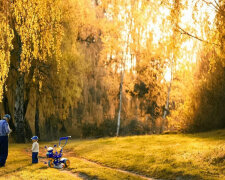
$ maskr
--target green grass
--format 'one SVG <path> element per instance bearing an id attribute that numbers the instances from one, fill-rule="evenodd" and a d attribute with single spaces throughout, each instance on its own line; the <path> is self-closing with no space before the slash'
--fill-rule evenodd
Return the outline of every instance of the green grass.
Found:
<path id="1" fill-rule="evenodd" d="M 178 177 L 185 177 L 188 179 L 225 179 L 225 130 L 220 130 L 207 133 L 184 135 L 165 135 L 137 136 L 117 138 L 106 138 L 89 141 L 79 141 L 71 143 L 69 146 L 77 155 L 103 164 L 112 167 L 124 169 L 157 178 L 170 179 L 174 179 Z"/>
<path id="2" fill-rule="evenodd" d="M 6 167 L 0 169 L 0 179 L 53 179 L 52 177 L 57 180 L 58 179 L 64 179 L 62 178 L 68 179 L 72 179 L 72 178 L 76 179 L 80 179 L 81 178 L 76 178 L 73 176 L 69 174 L 63 173 L 57 170 L 58 169 L 47 168 L 45 164 L 44 163 L 34 164 L 31 163 L 31 157 L 25 150 L 30 144 L 25 145 L 11 144 L 10 143 L 9 154 L 6 165 Z"/>
<path id="3" fill-rule="evenodd" d="M 57 179 L 83 179 L 76 176 L 72 174 L 80 174 L 85 177 L 93 178 L 97 177 L 99 179 L 127 179 L 141 179 L 134 176 L 124 173 L 119 172 L 106 168 L 96 165 L 92 163 L 83 161 L 78 158 L 72 157 L 67 154 L 70 158 L 71 164 L 70 168 L 65 171 L 52 168 L 48 168 L 46 164 L 42 161 L 45 159 L 39 158 L 40 163 L 36 164 L 31 164 L 31 153 L 29 152 L 30 148 L 30 144 L 24 145 L 14 144 L 10 146 L 9 151 L 9 155 L 7 160 L 6 167 L 0 169 L 0 179 Z M 45 153 L 43 148 L 45 144 L 41 144 L 40 147 L 42 147 L 40 155 L 42 158 Z M 52 142 L 48 144 L 53 144 Z"/>
<path id="4" fill-rule="evenodd" d="M 181 177 L 184 179 L 216 179 L 220 180 L 225 178 L 225 130 L 219 130 L 206 133 L 192 134 L 182 135 L 184 134 L 170 135 L 155 135 L 135 136 L 115 138 L 104 138 L 93 140 L 70 141 L 65 150 L 65 157 L 69 157 L 71 164 L 70 168 L 66 172 L 55 169 L 49 168 L 42 162 L 36 165 L 31 165 L 31 158 L 27 152 L 30 148 L 31 144 L 19 145 L 10 143 L 9 156 L 6 167 L 0 169 L 0 179 L 82 179 L 82 177 L 75 177 L 74 174 L 79 174 L 84 175 L 90 178 L 107 179 L 141 179 L 140 177 L 113 169 L 111 168 L 116 168 L 134 172 L 151 177 L 165 179 L 174 179 Z M 76 156 L 86 158 L 99 164 L 92 163 L 76 157 Z M 41 152 L 42 157 L 45 153 L 42 147 Z M 39 146 L 44 147 L 44 143 Z M 46 145 L 53 144 L 51 142 Z"/>

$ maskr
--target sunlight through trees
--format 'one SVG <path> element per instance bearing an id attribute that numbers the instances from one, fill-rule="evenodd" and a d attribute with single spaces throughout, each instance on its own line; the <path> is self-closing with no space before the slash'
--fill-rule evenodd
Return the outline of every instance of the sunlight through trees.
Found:
<path id="1" fill-rule="evenodd" d="M 168 131 L 200 131 L 225 127 L 223 107 L 224 91 L 224 41 L 225 5 L 223 1 L 217 0 L 172 0 L 126 0 L 122 1 L 112 0 L 28 0 L 0 0 L 0 89 L 1 115 L 8 112 L 13 118 L 12 124 L 16 141 L 22 142 L 33 133 L 48 139 L 63 133 L 71 133 L 78 137 L 95 136 L 109 136 L 131 134 L 143 134 L 162 133 Z"/>

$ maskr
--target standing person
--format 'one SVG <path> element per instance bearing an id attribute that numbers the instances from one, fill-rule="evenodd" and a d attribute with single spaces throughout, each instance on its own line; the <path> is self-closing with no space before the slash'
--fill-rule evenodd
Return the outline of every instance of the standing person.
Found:
<path id="1" fill-rule="evenodd" d="M 38 163 L 38 157 L 39 149 L 39 145 L 37 141 L 38 141 L 38 137 L 36 136 L 34 136 L 31 138 L 33 142 L 32 147 L 32 163 Z"/>
<path id="2" fill-rule="evenodd" d="M 3 120 L 0 120 L 0 167 L 4 167 L 6 162 L 6 160 L 8 156 L 8 135 L 10 134 L 11 130 L 8 123 L 11 117 L 9 114 L 6 114 L 3 118 Z"/>

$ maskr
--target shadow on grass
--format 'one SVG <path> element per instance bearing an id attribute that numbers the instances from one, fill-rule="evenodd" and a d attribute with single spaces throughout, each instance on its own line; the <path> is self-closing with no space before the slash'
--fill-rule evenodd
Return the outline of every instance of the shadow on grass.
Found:
<path id="1" fill-rule="evenodd" d="M 201 175 L 197 174 L 193 174 L 185 173 L 185 172 L 181 170 L 182 171 L 175 172 L 169 169 L 161 169 L 160 171 L 156 171 L 151 175 L 158 179 L 162 180 L 162 179 L 179 180 L 204 180 L 204 179 Z"/>
<path id="2" fill-rule="evenodd" d="M 96 176 L 90 176 L 82 172 L 78 172 L 78 176 L 86 180 L 98 180 L 98 177 Z"/>
<path id="3" fill-rule="evenodd" d="M 19 164 L 21 162 L 25 162 L 29 160 L 27 158 L 23 158 L 23 159 L 11 161 L 7 161 L 6 164 L 8 165 L 15 164 Z"/>
<path id="4" fill-rule="evenodd" d="M 6 175 L 20 171 L 24 169 L 25 168 L 32 166 L 32 163 L 30 163 L 30 164 L 22 166 L 19 167 L 10 171 L 5 171 L 7 172 L 0 173 L 0 176 Z"/>
<path id="5" fill-rule="evenodd" d="M 46 166 L 42 166 L 44 167 L 40 167 L 39 169 L 48 169 L 48 167 Z"/>
<path id="6" fill-rule="evenodd" d="M 185 134 L 185 136 L 192 138 L 200 138 L 206 140 L 212 141 L 219 140 L 225 140 L 225 129 L 221 129 L 221 130 L 212 131 L 197 133 L 189 134 Z"/>
<path id="7" fill-rule="evenodd" d="M 203 178 L 199 176 L 187 175 L 182 175 L 178 176 L 174 179 L 177 180 L 205 180 Z"/>
<path id="8" fill-rule="evenodd" d="M 58 169 L 61 171 L 65 173 L 66 173 L 76 176 L 76 175 L 81 178 L 85 180 L 98 180 L 99 179 L 98 176 L 91 176 L 86 173 L 77 171 L 73 168 L 68 168 L 64 169 Z"/>

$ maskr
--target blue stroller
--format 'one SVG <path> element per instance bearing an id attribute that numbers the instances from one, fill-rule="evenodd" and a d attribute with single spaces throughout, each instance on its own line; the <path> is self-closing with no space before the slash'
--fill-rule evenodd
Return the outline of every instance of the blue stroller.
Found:
<path id="1" fill-rule="evenodd" d="M 57 149 L 57 145 L 54 145 L 54 148 L 45 146 L 45 147 L 47 150 L 46 157 L 47 155 L 48 161 L 48 167 L 56 168 L 60 168 L 58 169 L 69 167 L 70 163 L 70 161 L 66 158 L 62 158 L 63 154 L 63 149 L 67 143 L 68 139 L 72 137 L 70 136 L 66 136 L 68 137 L 61 137 L 59 140 L 59 145 Z M 64 140 L 65 140 L 65 142 L 63 146 L 61 148 L 61 141 Z"/>

